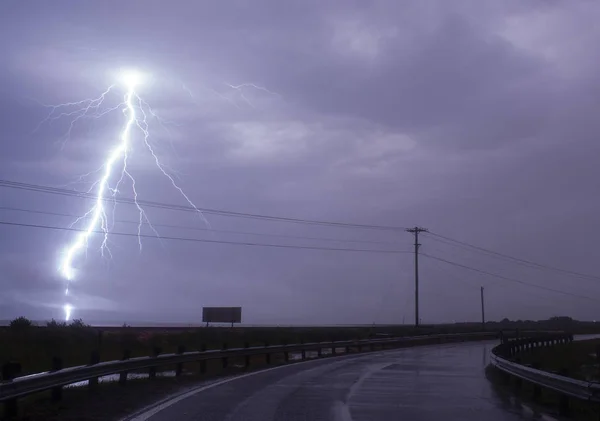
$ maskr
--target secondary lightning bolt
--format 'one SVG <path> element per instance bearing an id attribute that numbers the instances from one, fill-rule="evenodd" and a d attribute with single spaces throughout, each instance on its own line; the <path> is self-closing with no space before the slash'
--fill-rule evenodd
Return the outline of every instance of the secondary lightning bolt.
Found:
<path id="1" fill-rule="evenodd" d="M 245 91 L 250 88 L 254 90 L 259 90 L 275 96 L 279 96 L 279 94 L 271 91 L 264 87 L 257 85 L 253 83 L 245 83 L 237 85 L 233 85 L 228 83 L 225 83 L 228 87 L 237 92 L 238 92 L 243 101 L 253 108 L 255 108 L 254 104 L 253 104 L 245 94 Z"/>
<path id="2" fill-rule="evenodd" d="M 195 208 L 206 225 L 208 222 L 160 161 L 149 141 L 148 114 L 158 118 L 148 104 L 137 94 L 136 89 L 143 80 L 143 76 L 136 71 L 122 73 L 121 81 L 126 90 L 123 101 L 116 106 L 101 109 L 106 98 L 118 85 L 111 85 L 99 97 L 59 105 L 49 106 L 50 112 L 40 125 L 66 117 L 72 117 L 65 140 L 67 141 L 76 122 L 85 117 L 98 118 L 120 108 L 126 117 L 126 123 L 119 136 L 118 141 L 100 168 L 101 176 L 91 187 L 90 192 L 95 190 L 95 202 L 91 209 L 82 217 L 77 219 L 71 226 L 86 218 L 86 229 L 79 233 L 65 251 L 59 266 L 59 272 L 66 281 L 65 298 L 70 296 L 70 285 L 75 276 L 74 261 L 86 249 L 92 234 L 99 230 L 104 233 L 100 248 L 103 255 L 110 252 L 108 245 L 109 226 L 105 203 L 118 194 L 119 189 L 125 178 L 131 180 L 134 201 L 139 213 L 138 235 L 144 223 L 148 224 L 158 238 L 158 233 L 151 224 L 144 210 L 137 202 L 138 193 L 136 189 L 136 181 L 128 169 L 127 162 L 132 140 L 132 130 L 137 127 L 143 134 L 143 144 L 152 155 L 155 163 L 163 175 L 167 177 L 174 188 L 179 192 L 189 205 Z M 66 321 L 70 319 L 74 307 L 67 298 L 63 307 Z M 115 172 L 120 170 L 120 176 L 112 188 L 110 184 Z M 140 251 L 142 246 L 140 239 L 139 243 Z"/>

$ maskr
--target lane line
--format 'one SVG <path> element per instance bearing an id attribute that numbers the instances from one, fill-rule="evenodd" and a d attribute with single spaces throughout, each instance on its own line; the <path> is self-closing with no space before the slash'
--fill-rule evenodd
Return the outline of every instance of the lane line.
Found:
<path id="1" fill-rule="evenodd" d="M 121 421 L 145 421 L 165 409 L 183 400 L 202 392 L 231 382 L 237 380 L 242 379 L 259 374 L 290 367 L 297 365 L 302 365 L 311 363 L 322 362 L 329 360 L 350 359 L 366 358 L 395 351 L 401 351 L 408 348 L 399 348 L 397 349 L 380 351 L 359 355 L 342 355 L 334 357 L 328 357 L 325 359 L 314 359 L 265 369 L 229 378 L 195 388 L 189 391 L 171 398 L 162 401 L 148 409 L 143 409 L 140 413 L 134 414 L 122 419 Z"/>

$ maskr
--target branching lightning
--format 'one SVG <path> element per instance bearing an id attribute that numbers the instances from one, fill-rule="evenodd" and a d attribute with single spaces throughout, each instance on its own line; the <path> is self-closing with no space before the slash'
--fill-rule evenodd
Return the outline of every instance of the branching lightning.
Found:
<path id="1" fill-rule="evenodd" d="M 151 154 L 154 164 L 186 202 L 196 210 L 199 217 L 210 228 L 209 223 L 190 198 L 178 184 L 179 174 L 160 160 L 150 139 L 150 122 L 155 121 L 167 134 L 172 147 L 172 134 L 169 127 L 177 125 L 160 117 L 146 101 L 138 95 L 137 88 L 144 82 L 145 76 L 137 71 L 121 72 L 119 83 L 112 84 L 97 97 L 55 105 L 40 104 L 49 109 L 48 113 L 33 131 L 37 132 L 44 124 L 50 125 L 62 119 L 69 119 L 68 129 L 62 140 L 62 148 L 66 145 L 76 124 L 83 119 L 98 119 L 106 115 L 121 110 L 125 117 L 125 123 L 118 135 L 117 140 L 99 168 L 79 177 L 79 182 L 92 176 L 97 177 L 87 192 L 95 194 L 94 204 L 86 213 L 71 224 L 70 228 L 80 223 L 84 224 L 83 230 L 79 232 L 63 253 L 59 263 L 59 273 L 65 281 L 65 302 L 63 306 L 65 320 L 70 320 L 74 307 L 70 287 L 77 274 L 75 264 L 80 255 L 87 252 L 89 240 L 95 232 L 101 231 L 100 251 L 102 256 L 112 257 L 108 242 L 110 232 L 114 225 L 116 198 L 125 182 L 130 182 L 135 206 L 139 214 L 137 229 L 139 250 L 142 250 L 142 228 L 145 223 L 160 240 L 159 234 L 150 221 L 144 209 L 138 202 L 137 183 L 128 166 L 129 155 L 132 150 L 132 143 L 139 139 L 133 133 L 139 133 L 140 144 Z M 236 96 L 253 108 L 255 107 L 246 94 L 248 90 L 257 90 L 273 95 L 279 95 L 263 87 L 250 83 L 236 85 L 226 84 L 233 96 L 222 94 L 213 89 L 207 89 L 219 97 L 240 108 L 233 97 Z M 115 105 L 107 105 L 109 97 L 115 94 L 121 95 L 124 89 L 124 97 Z M 187 92 L 195 104 L 196 100 L 192 92 L 186 85 L 182 84 L 182 88 Z M 112 208 L 108 213 L 106 206 L 111 204 Z M 110 222 L 108 214 L 113 215 Z"/>
<path id="2" fill-rule="evenodd" d="M 87 248 L 90 238 L 95 231 L 101 230 L 103 234 L 100 249 L 102 255 L 111 254 L 108 244 L 109 233 L 114 223 L 109 225 L 106 204 L 112 200 L 113 206 L 117 203 L 114 199 L 126 178 L 130 181 L 134 200 L 139 216 L 137 231 L 139 237 L 143 225 L 147 224 L 159 239 L 158 233 L 137 201 L 138 195 L 135 179 L 128 168 L 128 160 L 134 129 L 139 129 L 143 138 L 143 145 L 151 154 L 157 167 L 189 205 L 197 209 L 194 203 L 178 184 L 157 155 L 149 140 L 150 134 L 149 129 L 148 116 L 157 119 L 161 125 L 163 122 L 147 103 L 137 94 L 136 89 L 143 81 L 143 75 L 133 70 L 122 74 L 120 84 L 111 85 L 98 97 L 79 101 L 49 106 L 50 112 L 35 130 L 39 129 L 44 123 L 51 123 L 62 118 L 71 118 L 69 128 L 62 144 L 67 142 L 76 123 L 83 118 L 98 118 L 120 109 L 127 119 L 119 135 L 118 140 L 99 169 L 88 174 L 101 173 L 100 177 L 93 184 L 89 191 L 95 193 L 95 201 L 92 207 L 80 218 L 74 221 L 71 227 L 83 220 L 86 224 L 84 230 L 78 234 L 63 254 L 59 266 L 59 271 L 66 283 L 64 294 L 66 302 L 63 306 L 65 318 L 68 322 L 74 308 L 69 298 L 71 282 L 75 279 L 76 271 L 74 265 L 77 259 Z M 125 89 L 124 100 L 115 106 L 102 108 L 107 96 L 120 87 Z M 198 209 L 198 214 L 208 226 L 207 221 Z M 142 247 L 141 236 L 138 240 L 140 251 Z M 112 214 L 114 219 L 114 207 Z"/>
<path id="3" fill-rule="evenodd" d="M 237 85 L 234 85 L 227 83 L 224 84 L 233 90 L 237 91 L 241 99 L 254 109 L 255 107 L 254 105 L 245 94 L 246 90 L 251 89 L 255 90 L 259 90 L 275 96 L 280 96 L 276 93 L 271 91 L 264 87 L 251 83 L 245 83 Z"/>

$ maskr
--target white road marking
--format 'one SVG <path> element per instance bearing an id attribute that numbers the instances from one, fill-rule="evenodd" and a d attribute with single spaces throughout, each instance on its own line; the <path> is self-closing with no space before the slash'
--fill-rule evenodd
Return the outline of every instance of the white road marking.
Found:
<path id="1" fill-rule="evenodd" d="M 340 401 L 336 401 L 333 406 L 332 410 L 333 414 L 333 421 L 354 421 L 351 414 L 349 408 L 346 403 Z"/>
<path id="2" fill-rule="evenodd" d="M 202 392 L 231 382 L 237 380 L 263 373 L 272 371 L 291 366 L 292 365 L 282 365 L 275 367 L 269 368 L 238 376 L 233 377 L 196 388 L 177 396 L 167 399 L 156 405 L 151 407 L 143 412 L 137 414 L 123 419 L 120 421 L 145 421 L 165 409 L 183 400 Z M 402 351 L 410 348 L 398 348 L 398 349 L 375 352 L 370 352 L 366 354 L 358 355 L 354 354 L 350 355 L 342 355 L 334 357 L 328 357 L 327 360 L 332 360 L 344 358 L 366 358 L 379 355 L 384 352 Z M 318 361 L 324 361 L 324 359 L 315 359 L 294 363 L 294 365 L 314 363 Z"/>
<path id="3" fill-rule="evenodd" d="M 344 400 L 345 401 L 336 401 L 332 407 L 334 421 L 353 421 L 353 420 L 349 406 L 349 401 L 351 398 L 357 391 L 365 380 L 376 372 L 379 371 L 392 364 L 393 363 L 386 363 L 382 364 L 376 364 L 370 365 L 364 373 L 360 377 L 350 388 Z"/>

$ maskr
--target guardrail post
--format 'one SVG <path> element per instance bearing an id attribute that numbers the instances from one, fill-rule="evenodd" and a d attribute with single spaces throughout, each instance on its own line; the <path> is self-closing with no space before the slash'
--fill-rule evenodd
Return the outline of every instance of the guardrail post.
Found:
<path id="1" fill-rule="evenodd" d="M 60 387 L 56 387 L 52 388 L 51 393 L 51 398 L 53 402 L 60 401 L 62 398 L 62 386 L 58 386 Z M 52 360 L 52 367 L 51 371 L 58 371 L 62 369 L 63 365 L 62 358 L 54 356 Z"/>
<path id="2" fill-rule="evenodd" d="M 559 414 L 562 416 L 568 416 L 570 413 L 570 401 L 568 395 L 564 394 L 560 394 L 559 409 Z M 559 375 L 568 377 L 569 375 L 568 369 L 564 368 L 559 371 Z"/>
<path id="3" fill-rule="evenodd" d="M 175 374 L 177 377 L 181 376 L 183 369 L 183 363 L 178 363 L 176 366 L 176 370 Z M 183 345 L 179 345 L 177 349 L 177 354 L 181 354 L 185 353 L 185 346 Z"/>
<path id="4" fill-rule="evenodd" d="M 228 358 L 226 357 L 222 357 L 222 368 L 225 369 L 228 367 Z M 224 351 L 228 349 L 228 345 L 227 343 L 223 343 L 222 350 Z"/>
<path id="5" fill-rule="evenodd" d="M 119 378 L 119 384 L 123 385 L 125 384 L 127 380 L 128 372 L 124 371 L 120 373 Z M 123 352 L 123 356 L 122 360 L 126 360 L 130 359 L 131 355 L 131 351 L 129 349 L 125 349 Z"/>
<path id="6" fill-rule="evenodd" d="M 200 374 L 205 374 L 207 370 L 207 362 L 205 359 L 201 359 L 199 363 L 200 367 L 199 366 Z M 206 344 L 202 344 L 201 347 L 201 352 L 205 352 L 207 349 L 207 348 Z"/>
<path id="7" fill-rule="evenodd" d="M 284 360 L 287 364 L 289 361 L 289 351 L 285 350 L 284 353 Z M 282 345 L 286 346 L 288 345 L 288 341 L 286 340 L 285 339 L 282 343 Z"/>
<path id="8" fill-rule="evenodd" d="M 302 360 L 306 360 L 306 353 L 305 349 L 302 349 L 301 352 L 301 358 Z M 304 344 L 304 340 L 302 340 L 301 339 L 300 343 L 303 347 Z"/>
<path id="9" fill-rule="evenodd" d="M 19 375 L 21 371 L 21 367 L 20 363 L 14 362 L 8 362 L 2 365 L 2 381 L 9 382 Z M 16 417 L 18 413 L 17 399 L 10 399 L 4 402 L 4 414 L 6 418 Z"/>
<path id="10" fill-rule="evenodd" d="M 332 340 L 332 346 L 331 351 L 332 349 L 331 353 L 332 355 L 336 355 L 336 352 L 335 341 Z"/>
<path id="11" fill-rule="evenodd" d="M 244 368 L 247 369 L 249 368 L 251 363 L 251 359 L 250 355 L 245 355 L 244 360 Z M 249 342 L 245 342 L 244 344 L 244 348 L 248 349 L 250 346 Z"/>
<path id="12" fill-rule="evenodd" d="M 149 377 L 150 379 L 154 379 L 156 378 L 157 368 L 156 366 L 153 366 L 149 368 Z M 154 346 L 156 347 L 153 347 L 152 355 L 155 359 L 157 357 L 161 354 L 162 350 L 160 347 Z"/>
<path id="13" fill-rule="evenodd" d="M 93 350 L 90 356 L 90 360 L 89 365 L 94 365 L 99 363 L 100 361 L 99 353 L 97 350 Z M 90 389 L 94 389 L 97 387 L 98 383 L 98 377 L 93 377 L 88 380 L 88 382 Z"/>

